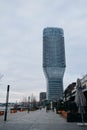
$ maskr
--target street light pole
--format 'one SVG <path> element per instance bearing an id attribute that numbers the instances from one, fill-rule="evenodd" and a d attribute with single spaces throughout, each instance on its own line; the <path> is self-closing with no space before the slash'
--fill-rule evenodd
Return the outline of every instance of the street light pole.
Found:
<path id="1" fill-rule="evenodd" d="M 28 114 L 29 112 L 29 107 L 30 103 L 29 105 L 30 101 L 30 95 L 28 98 Z"/>
<path id="2" fill-rule="evenodd" d="M 7 115 L 8 105 L 9 93 L 10 85 L 7 86 L 7 91 L 6 102 L 5 113 L 4 117 L 4 121 L 8 120 L 7 119 Z"/>

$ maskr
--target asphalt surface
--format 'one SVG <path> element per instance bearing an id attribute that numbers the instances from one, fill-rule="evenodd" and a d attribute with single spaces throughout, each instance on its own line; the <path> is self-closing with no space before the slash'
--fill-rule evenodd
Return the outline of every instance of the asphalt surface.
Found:
<path id="1" fill-rule="evenodd" d="M 38 111 L 31 112 L 27 113 L 29 112 L 19 112 L 11 114 L 9 112 L 8 117 L 6 122 L 3 120 L 4 116 L 0 116 L 0 130 L 87 130 L 87 127 L 79 126 L 78 127 L 77 123 L 69 123 L 62 117 L 54 112 L 50 111 L 51 112 L 47 112 L 44 110 L 36 110 Z"/>

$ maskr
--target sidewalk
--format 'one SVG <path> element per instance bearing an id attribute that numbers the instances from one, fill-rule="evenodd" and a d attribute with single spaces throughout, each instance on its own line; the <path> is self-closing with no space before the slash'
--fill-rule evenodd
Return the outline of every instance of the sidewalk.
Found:
<path id="1" fill-rule="evenodd" d="M 77 125 L 77 123 L 70 123 L 66 122 L 66 120 L 62 117 L 54 112 L 45 112 L 45 110 L 37 110 L 39 111 L 29 112 L 30 113 L 24 112 L 19 112 L 11 114 L 9 112 L 8 117 L 8 118 L 6 122 L 3 121 L 3 116 L 0 116 L 0 130 L 86 130 L 87 128 L 87 127 L 82 127 Z"/>

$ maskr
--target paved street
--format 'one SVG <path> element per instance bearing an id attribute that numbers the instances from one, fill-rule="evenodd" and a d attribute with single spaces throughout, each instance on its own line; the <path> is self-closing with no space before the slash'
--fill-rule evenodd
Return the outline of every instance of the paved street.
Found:
<path id="1" fill-rule="evenodd" d="M 11 114 L 9 112 L 8 117 L 8 118 L 7 122 L 4 122 L 3 120 L 3 116 L 0 116 L 0 130 L 86 130 L 87 128 L 87 127 L 82 127 L 77 125 L 77 123 L 70 123 L 66 122 L 66 120 L 59 115 L 54 112 L 50 112 L 46 113 L 45 110 L 37 110 L 39 111 L 29 112 L 31 113 L 23 112 L 19 112 Z"/>

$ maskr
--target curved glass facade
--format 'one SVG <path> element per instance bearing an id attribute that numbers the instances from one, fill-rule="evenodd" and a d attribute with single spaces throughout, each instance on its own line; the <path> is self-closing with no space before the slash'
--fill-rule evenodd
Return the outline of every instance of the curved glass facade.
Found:
<path id="1" fill-rule="evenodd" d="M 47 79 L 47 99 L 50 100 L 55 100 L 63 97 L 63 77 L 65 69 L 65 53 L 64 40 L 64 36 L 63 29 L 59 28 L 45 28 L 43 31 L 43 67 L 45 74 L 45 75 Z"/>

